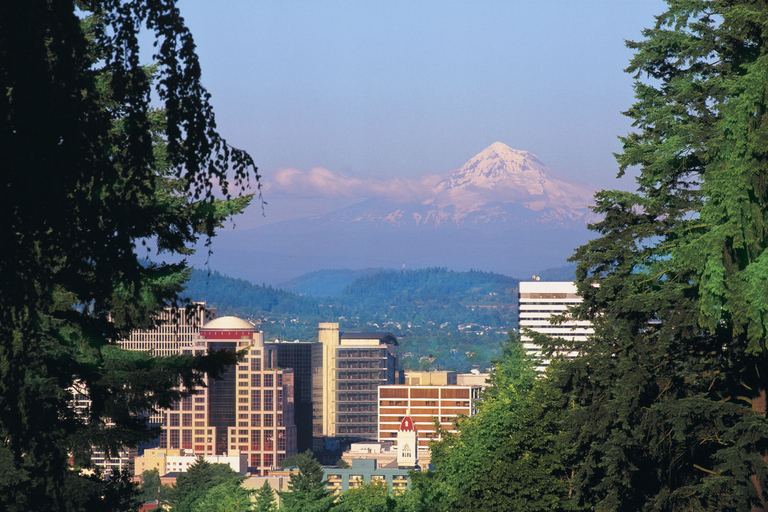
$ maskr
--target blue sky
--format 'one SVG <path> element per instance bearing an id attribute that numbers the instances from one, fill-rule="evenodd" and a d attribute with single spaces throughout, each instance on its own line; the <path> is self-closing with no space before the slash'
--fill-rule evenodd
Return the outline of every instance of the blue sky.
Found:
<path id="1" fill-rule="evenodd" d="M 231 143 L 252 153 L 266 182 L 267 218 L 254 210 L 237 222 L 242 228 L 323 212 L 354 202 L 358 197 L 335 193 L 348 180 L 379 185 L 422 179 L 423 175 L 449 173 L 496 140 L 537 155 L 547 166 L 602 188 L 632 188 L 632 180 L 615 181 L 616 165 L 611 153 L 621 149 L 617 137 L 630 129 L 629 121 L 619 113 L 632 105 L 632 78 L 623 71 L 631 56 L 623 40 L 640 38 L 642 28 L 653 25 L 653 16 L 665 10 L 661 0 L 470 1 L 288 1 L 234 0 L 224 3 L 199 0 L 181 0 L 179 7 L 197 42 L 205 85 L 211 93 L 220 131 Z M 286 172 L 301 177 L 315 171 L 316 194 L 304 187 L 300 193 L 278 184 Z M 333 189 L 324 189 L 321 182 L 326 178 L 338 185 Z"/>

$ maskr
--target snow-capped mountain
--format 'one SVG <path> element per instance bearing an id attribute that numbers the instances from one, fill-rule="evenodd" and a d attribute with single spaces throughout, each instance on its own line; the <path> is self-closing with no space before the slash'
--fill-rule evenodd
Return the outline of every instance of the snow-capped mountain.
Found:
<path id="1" fill-rule="evenodd" d="M 270 224 L 254 229 L 223 232 L 216 239 L 215 251 L 226 256 L 227 262 L 219 268 L 227 274 L 259 282 L 278 283 L 314 270 L 341 268 L 356 269 L 376 267 L 391 268 L 400 266 L 404 262 L 411 267 L 442 266 L 457 270 L 475 269 L 493 271 L 513 276 L 526 276 L 547 268 L 562 266 L 577 246 L 582 244 L 590 237 L 585 224 L 596 219 L 587 206 L 591 201 L 594 188 L 546 167 L 535 155 L 525 151 L 515 150 L 497 141 L 436 184 L 427 196 L 416 201 L 369 199 L 325 215 Z"/>
<path id="2" fill-rule="evenodd" d="M 457 226 L 506 222 L 559 224 L 565 226 L 585 223 L 595 219 L 587 207 L 596 189 L 548 168 L 532 153 L 513 149 L 503 143 L 497 142 L 485 149 L 437 184 L 431 197 L 419 203 L 395 203 L 383 200 L 369 200 L 315 219 L 319 221 L 338 222 L 358 222 L 404 226 L 408 225 Z"/>

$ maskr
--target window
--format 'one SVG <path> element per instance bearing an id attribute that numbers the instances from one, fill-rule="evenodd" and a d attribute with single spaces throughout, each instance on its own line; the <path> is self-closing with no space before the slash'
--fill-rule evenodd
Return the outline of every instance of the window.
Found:
<path id="1" fill-rule="evenodd" d="M 185 429 L 182 433 L 182 448 L 185 449 L 191 449 L 192 447 L 192 431 L 189 429 Z"/>
<path id="2" fill-rule="evenodd" d="M 271 414 L 264 414 L 264 427 L 273 427 L 273 415 Z"/>
<path id="3" fill-rule="evenodd" d="M 264 387 L 273 387 L 274 385 L 274 375 L 272 374 L 265 374 L 264 377 Z"/>
<path id="4" fill-rule="evenodd" d="M 174 427 L 174 426 L 178 427 L 179 425 L 179 414 L 177 413 L 172 413 L 168 416 L 170 416 L 170 426 Z"/>
<path id="5" fill-rule="evenodd" d="M 261 358 L 257 357 L 251 359 L 251 371 L 261 371 Z"/>
<path id="6" fill-rule="evenodd" d="M 274 408 L 274 396 L 272 390 L 265 390 L 263 398 L 264 399 L 263 406 L 263 410 L 268 411 L 272 411 Z"/>
<path id="7" fill-rule="evenodd" d="M 257 430 L 253 430 L 251 433 L 251 451 L 261 451 L 261 431 Z"/>
<path id="8" fill-rule="evenodd" d="M 251 414 L 251 427 L 260 427 L 261 425 L 261 415 L 259 414 Z"/>
<path id="9" fill-rule="evenodd" d="M 251 410 L 257 411 L 261 410 L 261 390 L 251 390 Z"/>
<path id="10" fill-rule="evenodd" d="M 259 374 L 252 374 L 251 377 L 251 386 L 254 387 L 261 387 L 261 375 Z"/>
<path id="11" fill-rule="evenodd" d="M 190 413 L 184 413 L 182 416 L 182 426 L 188 427 L 192 426 L 192 414 Z"/>
<path id="12" fill-rule="evenodd" d="M 285 431 L 280 430 L 282 431 L 278 431 L 277 438 L 277 450 L 280 451 L 285 451 L 286 447 L 286 444 Z"/>
<path id="13" fill-rule="evenodd" d="M 170 430 L 169 441 L 169 447 L 172 449 L 178 449 L 180 444 L 180 442 L 179 431 L 174 429 L 175 430 Z"/>

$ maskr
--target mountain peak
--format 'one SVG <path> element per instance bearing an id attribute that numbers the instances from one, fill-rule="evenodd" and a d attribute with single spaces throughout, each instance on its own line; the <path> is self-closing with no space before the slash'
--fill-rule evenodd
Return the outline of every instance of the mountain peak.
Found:
<path id="1" fill-rule="evenodd" d="M 482 203 L 498 202 L 502 203 L 515 202 L 535 211 L 550 208 L 584 209 L 589 204 L 596 189 L 546 167 L 537 156 L 527 151 L 514 149 L 500 142 L 494 142 L 463 165 L 438 184 L 438 192 L 435 202 L 440 205 L 453 204 L 462 209 L 473 209 Z"/>
<path id="2" fill-rule="evenodd" d="M 514 149 L 507 145 L 497 141 L 486 148 L 470 160 L 470 162 L 475 159 L 482 158 L 486 159 L 493 158 L 498 158 L 510 162 L 525 160 L 529 160 L 537 163 L 543 166 L 544 164 L 533 154 L 527 151 Z"/>

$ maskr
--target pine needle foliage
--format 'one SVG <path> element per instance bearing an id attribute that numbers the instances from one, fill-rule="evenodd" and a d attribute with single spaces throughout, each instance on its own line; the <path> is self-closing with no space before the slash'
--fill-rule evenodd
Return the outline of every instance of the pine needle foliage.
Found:
<path id="1" fill-rule="evenodd" d="M 574 314 L 595 324 L 595 338 L 575 346 L 558 339 L 549 343 L 549 350 L 579 349 L 584 355 L 566 366 L 560 386 L 573 409 L 566 431 L 581 463 L 574 479 L 576 500 L 600 511 L 640 510 L 705 511 L 766 510 L 768 431 L 766 416 L 768 305 L 768 70 L 768 4 L 757 1 L 668 0 L 668 8 L 643 35 L 643 41 L 627 43 L 636 52 L 627 71 L 635 75 L 635 102 L 626 113 L 633 121 L 634 131 L 622 138 L 623 150 L 617 157 L 622 173 L 633 166 L 640 169 L 637 192 L 604 191 L 597 194 L 595 210 L 604 219 L 591 227 L 599 237 L 575 251 L 578 290 L 585 300 Z"/>

